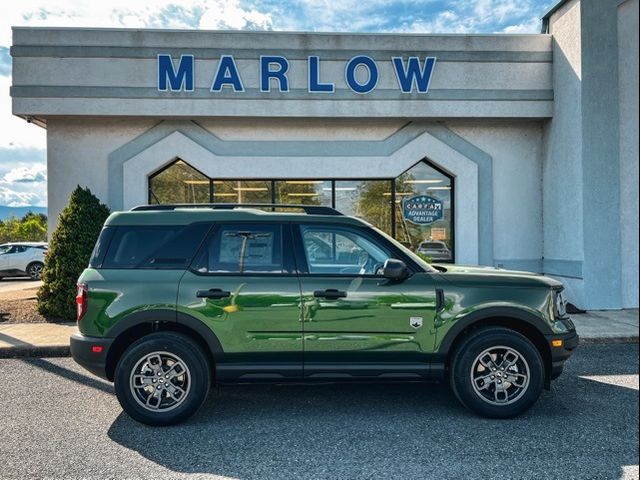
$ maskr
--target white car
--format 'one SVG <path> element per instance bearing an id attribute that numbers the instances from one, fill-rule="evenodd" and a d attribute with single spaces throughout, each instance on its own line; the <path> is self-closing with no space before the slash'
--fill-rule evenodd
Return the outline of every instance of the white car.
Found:
<path id="1" fill-rule="evenodd" d="M 44 257 L 48 247 L 48 244 L 44 242 L 14 242 L 0 245 L 0 280 L 4 277 L 10 277 L 27 276 L 34 280 L 39 280 L 41 276 L 44 265 Z"/>

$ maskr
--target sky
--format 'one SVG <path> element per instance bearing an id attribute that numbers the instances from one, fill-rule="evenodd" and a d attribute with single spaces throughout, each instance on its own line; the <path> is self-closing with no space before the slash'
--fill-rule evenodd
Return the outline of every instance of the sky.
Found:
<path id="1" fill-rule="evenodd" d="M 11 82 L 11 26 L 92 27 L 270 30 L 279 31 L 437 33 L 539 33 L 541 24 L 540 18 L 556 0 L 267 0 L 22 0 L 14 1 L 4 0 L 0 20 L 0 147 L 0 205 L 17 206 L 46 206 L 46 130 L 11 115 L 9 89 Z"/>

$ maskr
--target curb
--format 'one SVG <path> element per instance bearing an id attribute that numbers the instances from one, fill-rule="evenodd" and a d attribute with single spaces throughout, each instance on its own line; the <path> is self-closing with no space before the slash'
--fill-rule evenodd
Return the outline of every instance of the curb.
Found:
<path id="1" fill-rule="evenodd" d="M 27 357 L 39 357 L 43 358 L 56 357 L 70 357 L 70 345 L 34 346 L 30 345 L 28 346 L 18 346 L 4 347 L 0 348 L 0 359 Z"/>

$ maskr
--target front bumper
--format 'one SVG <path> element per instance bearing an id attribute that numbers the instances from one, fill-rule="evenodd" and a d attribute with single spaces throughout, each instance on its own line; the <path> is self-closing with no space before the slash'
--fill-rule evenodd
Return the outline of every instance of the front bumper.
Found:
<path id="1" fill-rule="evenodd" d="M 553 380 L 559 377 L 563 370 L 564 364 L 571 356 L 575 351 L 579 342 L 579 337 L 575 330 L 562 334 L 546 335 L 547 341 L 550 347 L 551 355 L 551 361 L 550 380 Z M 558 347 L 553 346 L 553 340 L 562 340 L 562 345 Z"/>
<path id="2" fill-rule="evenodd" d="M 90 372 L 104 379 L 109 379 L 106 372 L 107 358 L 109 350 L 114 340 L 110 338 L 90 337 L 77 333 L 73 333 L 70 339 L 70 349 L 73 359 L 80 365 Z"/>

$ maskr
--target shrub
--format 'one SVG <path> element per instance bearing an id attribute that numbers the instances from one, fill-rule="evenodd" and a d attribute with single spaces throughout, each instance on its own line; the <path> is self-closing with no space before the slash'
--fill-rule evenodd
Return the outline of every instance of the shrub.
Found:
<path id="1" fill-rule="evenodd" d="M 57 227 L 53 233 L 46 256 L 42 279 L 44 283 L 37 293 L 38 305 L 38 310 L 42 315 L 71 321 L 75 319 L 76 311 L 75 303 L 76 283 L 79 276 L 88 263 L 91 254 L 104 222 L 109 214 L 109 209 L 94 196 L 89 189 L 78 186 L 72 193 L 68 204 L 60 214 Z"/>

